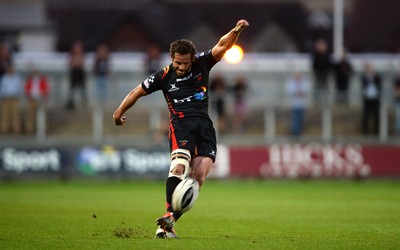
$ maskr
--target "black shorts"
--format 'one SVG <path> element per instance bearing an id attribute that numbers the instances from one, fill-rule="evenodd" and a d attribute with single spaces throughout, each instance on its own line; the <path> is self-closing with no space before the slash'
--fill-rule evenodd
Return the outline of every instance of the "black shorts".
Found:
<path id="1" fill-rule="evenodd" d="M 175 119 L 170 122 L 169 133 L 169 140 L 171 153 L 172 152 L 177 149 L 185 149 L 190 151 L 193 158 L 197 156 L 205 156 L 210 158 L 215 161 L 217 151 L 216 142 L 216 136 L 212 121 L 208 119 L 197 117 L 185 117 L 187 118 Z"/>

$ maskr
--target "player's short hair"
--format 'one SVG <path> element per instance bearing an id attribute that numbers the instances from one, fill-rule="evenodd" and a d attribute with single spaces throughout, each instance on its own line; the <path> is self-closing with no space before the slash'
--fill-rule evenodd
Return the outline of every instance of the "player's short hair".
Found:
<path id="1" fill-rule="evenodd" d="M 192 41 L 185 39 L 180 39 L 182 40 L 177 40 L 171 43 L 170 46 L 170 53 L 173 58 L 176 52 L 177 53 L 183 55 L 187 54 L 191 54 L 191 55 L 193 59 L 197 51 Z"/>

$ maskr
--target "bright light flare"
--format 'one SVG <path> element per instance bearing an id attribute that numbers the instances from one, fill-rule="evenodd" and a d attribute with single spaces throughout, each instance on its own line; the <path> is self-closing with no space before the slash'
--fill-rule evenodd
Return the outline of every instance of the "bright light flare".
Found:
<path id="1" fill-rule="evenodd" d="M 227 62 L 231 64 L 236 64 L 240 62 L 242 60 L 243 56 L 243 50 L 240 46 L 236 45 L 233 45 L 231 49 L 230 49 L 225 53 L 224 57 Z"/>

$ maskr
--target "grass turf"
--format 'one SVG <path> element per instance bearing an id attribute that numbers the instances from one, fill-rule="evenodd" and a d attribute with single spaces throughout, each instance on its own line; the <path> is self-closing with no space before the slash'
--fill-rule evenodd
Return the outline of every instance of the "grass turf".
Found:
<path id="1" fill-rule="evenodd" d="M 153 239 L 155 228 L 155 219 L 164 213 L 164 183 L 148 181 L 112 182 L 12 182 L 0 183 L 0 249 L 400 249 L 400 181 L 246 181 L 221 181 L 209 180 L 203 187 L 195 207 L 181 218 L 175 227 L 181 239 Z"/>

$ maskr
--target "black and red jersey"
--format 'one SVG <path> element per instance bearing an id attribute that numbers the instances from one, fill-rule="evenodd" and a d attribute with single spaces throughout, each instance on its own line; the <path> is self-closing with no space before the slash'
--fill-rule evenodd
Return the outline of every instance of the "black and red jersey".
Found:
<path id="1" fill-rule="evenodd" d="M 177 76 L 172 66 L 172 63 L 168 66 L 150 75 L 141 85 L 147 94 L 160 90 L 163 91 L 164 96 L 167 103 L 171 120 L 187 117 L 203 117 L 209 119 L 208 111 L 209 101 L 209 73 L 211 69 L 217 62 L 213 57 L 211 51 L 203 52 L 198 56 L 196 56 L 192 64 L 191 71 L 181 77 Z"/>

